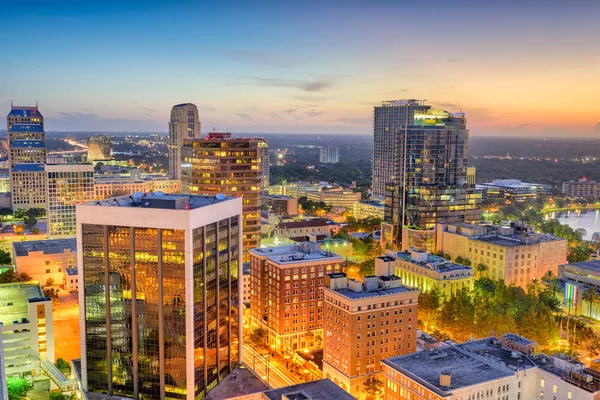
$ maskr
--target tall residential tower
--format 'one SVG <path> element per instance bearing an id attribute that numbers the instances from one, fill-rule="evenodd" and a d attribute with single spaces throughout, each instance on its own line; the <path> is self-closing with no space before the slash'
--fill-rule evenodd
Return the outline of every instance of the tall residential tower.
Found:
<path id="1" fill-rule="evenodd" d="M 181 166 L 183 141 L 186 139 L 196 139 L 200 138 L 200 121 L 197 106 L 191 103 L 177 104 L 172 109 L 169 124 L 169 139 L 168 143 L 169 153 L 169 172 L 173 179 L 181 179 Z"/>

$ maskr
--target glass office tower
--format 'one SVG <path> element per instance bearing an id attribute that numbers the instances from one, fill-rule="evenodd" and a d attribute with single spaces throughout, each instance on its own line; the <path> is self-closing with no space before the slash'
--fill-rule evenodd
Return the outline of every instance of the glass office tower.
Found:
<path id="1" fill-rule="evenodd" d="M 134 195 L 77 205 L 77 212 L 80 280 L 83 284 L 80 294 L 82 345 L 82 378 L 84 390 L 139 399 L 200 399 L 238 364 L 240 359 L 240 333 L 239 284 L 241 199 L 208 196 L 168 195 L 158 193 L 153 195 Z"/>

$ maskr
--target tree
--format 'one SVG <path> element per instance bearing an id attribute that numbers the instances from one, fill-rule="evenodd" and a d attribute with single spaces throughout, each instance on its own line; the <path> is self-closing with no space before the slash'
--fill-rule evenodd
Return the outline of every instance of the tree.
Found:
<path id="1" fill-rule="evenodd" d="M 383 394 L 384 387 L 384 383 L 380 380 L 373 376 L 364 381 L 363 386 L 363 393 L 366 393 L 368 399 L 379 399 Z"/>
<path id="2" fill-rule="evenodd" d="M 460 256 L 457 256 L 455 260 L 456 263 L 461 264 L 467 266 L 471 266 L 472 264 L 471 260 L 468 258 Z"/>
<path id="3" fill-rule="evenodd" d="M 537 296 L 540 292 L 542 289 L 542 283 L 536 278 L 534 278 L 526 285 L 527 293 L 532 296 Z"/>
<path id="4" fill-rule="evenodd" d="M 593 252 L 592 247 L 585 243 L 581 243 L 569 247 L 567 257 L 567 261 L 570 263 L 580 262 L 587 261 Z"/>
<path id="5" fill-rule="evenodd" d="M 319 347 L 321 346 L 323 341 L 323 336 L 322 338 L 321 334 L 316 334 L 318 335 L 315 335 L 314 339 L 317 345 L 317 347 Z"/>
<path id="6" fill-rule="evenodd" d="M 248 338 L 248 339 L 255 347 L 263 345 L 264 343 L 268 337 L 268 332 L 263 328 L 255 328 L 250 334 Z"/>
<path id="7" fill-rule="evenodd" d="M 589 306 L 588 311 L 588 317 L 592 318 L 592 311 L 594 303 L 600 301 L 600 296 L 595 289 L 591 288 L 588 288 L 582 295 L 582 300 L 588 302 Z"/>
<path id="8" fill-rule="evenodd" d="M 55 364 L 58 370 L 66 376 L 70 373 L 71 369 L 69 365 L 64 359 L 59 357 L 56 361 Z"/>
<path id="9" fill-rule="evenodd" d="M 359 275 L 362 277 L 374 275 L 375 271 L 375 260 L 376 259 L 372 258 L 361 263 L 359 267 Z"/>
<path id="10" fill-rule="evenodd" d="M 39 228 L 34 226 L 30 228 L 30 232 L 35 235 L 39 234 L 40 233 L 40 229 Z"/>
<path id="11" fill-rule="evenodd" d="M 49 399 L 52 400 L 76 400 L 77 398 L 75 394 L 71 394 L 73 393 L 67 395 L 59 392 L 54 392 L 56 393 L 50 393 L 50 395 Z"/>
<path id="12" fill-rule="evenodd" d="M 48 288 L 43 290 L 43 293 L 45 297 L 47 297 L 51 298 L 53 305 L 57 305 L 60 304 L 59 295 L 58 297 L 59 290 L 54 288 Z"/>
<path id="13" fill-rule="evenodd" d="M 476 267 L 476 271 L 481 272 L 479 273 L 486 271 L 487 268 L 485 264 L 481 263 L 478 263 Z"/>
<path id="14" fill-rule="evenodd" d="M 17 234 L 18 235 L 23 233 L 24 231 L 24 226 L 22 225 L 14 225 L 14 229 L 13 227 L 15 234 Z"/>
<path id="15" fill-rule="evenodd" d="M 552 296 L 556 296 L 561 287 L 561 281 L 556 277 L 552 271 L 548 271 L 542 276 L 541 280 L 546 289 Z"/>
<path id="16" fill-rule="evenodd" d="M 13 214 L 12 210 L 9 208 L 4 207 L 0 207 L 0 219 L 4 221 L 5 217 L 9 216 Z"/>
<path id="17" fill-rule="evenodd" d="M 53 278 L 51 277 L 49 278 L 48 278 L 46 282 L 46 286 L 53 286 L 54 284 L 55 283 Z"/>
<path id="18" fill-rule="evenodd" d="M 9 252 L 2 249 L 0 249 L 0 265 L 11 265 L 12 259 L 11 261 L 11 256 Z"/>
<path id="19" fill-rule="evenodd" d="M 442 293 L 438 287 L 434 286 L 431 290 L 422 292 L 418 298 L 419 310 L 419 314 L 421 319 L 426 325 L 425 329 L 427 329 L 434 321 L 442 302 Z"/>
<path id="20" fill-rule="evenodd" d="M 8 269 L 8 270 L 1 274 L 0 275 L 0 284 L 9 283 L 25 282 L 30 281 L 33 279 L 28 275 L 24 273 L 18 274 L 12 269 Z"/>
<path id="21" fill-rule="evenodd" d="M 7 379 L 7 383 L 8 399 L 11 400 L 18 400 L 25 399 L 28 391 L 32 389 L 33 387 L 30 382 L 25 379 L 21 378 L 13 378 L 11 377 Z"/>

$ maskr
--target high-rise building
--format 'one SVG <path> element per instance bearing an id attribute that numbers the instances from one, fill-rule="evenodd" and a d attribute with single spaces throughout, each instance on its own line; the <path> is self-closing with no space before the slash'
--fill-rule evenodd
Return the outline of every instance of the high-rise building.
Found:
<path id="1" fill-rule="evenodd" d="M 95 200 L 94 169 L 92 164 L 62 164 L 60 165 L 46 165 L 45 169 L 47 174 L 46 182 L 48 235 L 52 237 L 70 235 L 76 235 L 76 205 L 85 202 Z"/>
<path id="2" fill-rule="evenodd" d="M 81 375 L 83 390 L 139 399 L 200 399 L 239 363 L 241 324 L 239 276 L 241 257 L 240 247 L 242 199 L 222 196 L 165 195 L 157 194 L 124 196 L 77 205 L 77 226 L 81 347 Z"/>
<path id="3" fill-rule="evenodd" d="M 259 147 L 261 151 L 261 159 L 262 181 L 262 191 L 266 193 L 270 183 L 270 159 L 269 148 L 267 142 L 263 140 L 263 141 L 259 142 Z"/>
<path id="4" fill-rule="evenodd" d="M 16 107 L 11 105 L 11 110 L 7 117 L 7 128 L 9 152 L 9 160 L 11 191 L 11 204 L 13 209 L 25 209 L 37 207 L 46 208 L 46 196 L 45 192 L 46 186 L 44 168 L 46 157 L 44 119 L 37 107 Z"/>
<path id="5" fill-rule="evenodd" d="M 476 185 L 476 168 L 474 167 L 467 167 L 467 173 L 466 180 L 468 184 Z"/>
<path id="6" fill-rule="evenodd" d="M 169 124 L 169 140 L 168 144 L 169 152 L 169 172 L 174 179 L 181 179 L 181 173 L 182 151 L 183 143 L 185 139 L 196 139 L 200 138 L 200 130 L 201 126 L 197 106 L 191 103 L 177 104 L 172 109 Z"/>
<path id="7" fill-rule="evenodd" d="M 184 141 L 182 168 L 182 185 L 184 192 L 192 194 L 213 194 L 220 193 L 230 196 L 241 196 L 243 200 L 243 245 L 244 253 L 248 250 L 259 246 L 260 239 L 261 217 L 260 213 L 262 172 L 261 170 L 263 139 L 247 138 L 232 138 L 230 133 L 210 133 L 203 139 L 188 139 Z M 248 256 L 244 254 L 244 261 L 248 261 Z"/>
<path id="8" fill-rule="evenodd" d="M 320 155 L 319 159 L 320 163 L 338 163 L 339 161 L 339 151 L 338 147 L 330 145 L 325 145 L 327 146 L 321 146 L 320 149 Z"/>
<path id="9" fill-rule="evenodd" d="M 88 136 L 87 141 L 87 161 L 91 162 L 99 160 L 107 160 L 111 159 L 111 144 L 110 137 L 106 135 L 95 135 L 93 136 Z"/>
<path id="10" fill-rule="evenodd" d="M 475 191 L 474 185 L 467 183 L 468 131 L 466 127 L 466 119 L 464 113 L 450 113 L 439 109 L 435 109 L 420 100 L 385 101 L 374 109 L 373 195 L 380 197 L 386 195 L 386 221 L 398 227 L 410 226 L 422 230 L 434 229 L 437 222 L 475 220 L 480 218 L 479 206 L 482 196 Z M 398 229 L 398 241 L 401 241 L 401 229 Z"/>
<path id="11" fill-rule="evenodd" d="M 393 275 L 393 268 L 382 268 L 376 260 L 376 275 L 383 272 L 383 275 L 365 277 L 364 282 L 348 279 L 345 273 L 334 273 L 326 275 L 323 294 L 325 305 L 324 313 L 325 321 L 324 331 L 323 376 L 332 380 L 355 397 L 364 399 L 363 385 L 366 379 L 381 373 L 380 361 L 388 357 L 411 353 L 416 350 L 417 328 L 417 312 L 419 291 L 402 285 L 400 278 Z"/>
<path id="12" fill-rule="evenodd" d="M 344 258 L 328 251 L 322 251 L 318 244 L 308 241 L 296 245 L 267 248 L 258 248 L 250 250 L 251 268 L 251 290 L 250 305 L 252 325 L 264 328 L 269 332 L 268 343 L 280 351 L 294 351 L 322 346 L 323 337 L 323 279 L 326 274 L 342 271 Z"/>

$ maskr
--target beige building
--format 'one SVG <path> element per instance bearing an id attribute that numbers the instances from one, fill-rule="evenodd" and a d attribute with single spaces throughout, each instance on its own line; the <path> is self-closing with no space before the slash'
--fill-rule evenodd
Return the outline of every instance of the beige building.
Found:
<path id="1" fill-rule="evenodd" d="M 381 360 L 390 357 L 414 352 L 416 348 L 417 330 L 417 312 L 419 290 L 402 286 L 400 278 L 389 274 L 390 268 L 377 264 L 375 274 L 382 273 L 386 275 L 365 277 L 364 282 L 349 280 L 345 273 L 330 273 L 325 278 L 324 296 L 325 304 L 324 350 L 323 359 L 323 376 L 332 380 L 340 387 L 359 399 L 364 399 L 363 384 L 366 379 L 381 374 Z"/>
<path id="2" fill-rule="evenodd" d="M 0 193 L 10 193 L 10 176 L 7 174 L 0 174 Z"/>
<path id="3" fill-rule="evenodd" d="M 92 136 L 88 136 L 87 141 L 87 161 L 90 162 L 96 161 L 107 160 L 111 159 L 111 144 L 110 137 L 106 135 L 94 135 Z"/>
<path id="4" fill-rule="evenodd" d="M 12 209 L 46 208 L 46 174 L 44 164 L 16 164 L 11 171 L 11 195 Z"/>
<path id="5" fill-rule="evenodd" d="M 173 179 L 181 179 L 181 168 L 183 143 L 185 139 L 196 139 L 200 138 L 201 126 L 197 106 L 191 103 L 184 103 L 173 106 L 171 113 L 169 124 L 169 140 L 168 144 L 169 154 L 169 173 Z"/>
<path id="6" fill-rule="evenodd" d="M 562 193 L 568 197 L 582 198 L 586 198 L 595 199 L 600 198 L 600 182 L 583 180 L 577 181 L 570 181 L 562 183 Z"/>
<path id="7" fill-rule="evenodd" d="M 331 228 L 325 219 L 315 219 L 313 220 L 296 221 L 286 222 L 281 222 L 275 230 L 275 236 L 278 238 L 301 239 L 308 235 L 314 235 L 320 239 L 331 236 Z"/>
<path id="8" fill-rule="evenodd" d="M 318 244 L 311 242 L 304 242 L 297 245 L 291 245 L 272 248 L 260 248 L 250 250 L 251 276 L 251 326 L 267 328 L 269 335 L 269 344 L 275 346 L 278 351 L 295 351 L 307 348 L 317 348 L 322 346 L 323 330 L 323 284 L 326 273 L 341 272 L 343 265 L 343 258 L 333 253 L 322 250 Z"/>
<path id="9" fill-rule="evenodd" d="M 534 233 L 532 228 L 514 222 L 511 227 L 480 226 L 462 223 L 437 225 L 436 250 L 450 255 L 453 260 L 458 256 L 469 259 L 476 272 L 476 277 L 483 276 L 493 279 L 503 279 L 507 285 L 514 284 L 524 288 L 534 278 L 541 279 L 546 272 L 551 271 L 554 275 L 558 275 L 558 266 L 566 263 L 567 251 L 567 240 L 548 234 Z"/>
<path id="10" fill-rule="evenodd" d="M 476 184 L 476 168 L 474 167 L 467 167 L 466 183 L 474 185 Z"/>
<path id="11" fill-rule="evenodd" d="M 423 291 L 429 291 L 436 287 L 444 294 L 449 297 L 464 288 L 472 290 L 474 285 L 474 278 L 475 274 L 473 268 L 452 262 L 445 259 L 416 249 L 409 250 L 411 251 L 397 253 L 390 256 L 376 258 L 376 262 L 384 262 L 381 260 L 392 258 L 395 263 L 395 275 L 401 278 L 404 284 L 411 287 L 416 287 Z"/>
<path id="12" fill-rule="evenodd" d="M 119 195 L 131 195 L 137 192 L 148 193 L 150 192 L 161 191 L 165 193 L 181 193 L 181 181 L 167 178 L 161 179 L 155 177 L 140 179 L 123 177 L 113 178 L 107 178 L 97 177 L 95 180 L 95 200 L 101 200 Z"/>
<path id="13" fill-rule="evenodd" d="M 74 238 L 13 242 L 13 258 L 17 273 L 25 273 L 40 283 L 43 287 L 48 285 L 49 279 L 54 283 L 48 286 L 63 286 L 65 270 L 68 268 L 77 268 L 77 246 L 75 237 Z"/>
<path id="14" fill-rule="evenodd" d="M 64 288 L 69 292 L 78 292 L 79 288 L 78 269 L 76 268 L 65 268 L 64 283 Z"/>
<path id="15" fill-rule="evenodd" d="M 339 187 L 323 187 L 318 191 L 311 191 L 306 193 L 307 200 L 318 202 L 323 202 L 334 207 L 346 208 L 352 210 L 354 209 L 354 205 L 360 202 L 361 198 L 361 193 Z"/>
<path id="16" fill-rule="evenodd" d="M 274 213 L 279 215 L 290 216 L 296 216 L 298 213 L 298 199 L 293 197 L 278 195 L 262 195 L 262 203 L 263 209 L 267 208 L 265 209 L 270 213 Z"/>
<path id="17" fill-rule="evenodd" d="M 357 219 L 374 218 L 384 219 L 384 205 L 379 202 L 370 202 L 368 203 L 358 202 L 354 204 L 353 209 L 352 215 Z"/>

